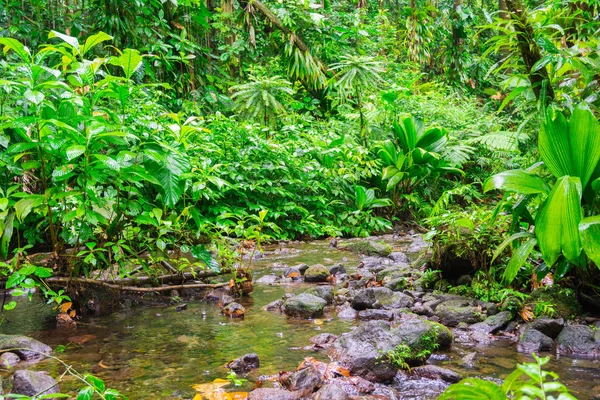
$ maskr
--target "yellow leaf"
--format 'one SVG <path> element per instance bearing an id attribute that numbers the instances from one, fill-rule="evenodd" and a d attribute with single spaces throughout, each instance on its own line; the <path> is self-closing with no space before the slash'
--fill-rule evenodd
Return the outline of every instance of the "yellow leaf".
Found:
<path id="1" fill-rule="evenodd" d="M 314 324 L 319 325 L 323 325 L 324 321 L 323 323 L 323 320 L 319 319 L 315 319 L 313 322 Z"/>
<path id="2" fill-rule="evenodd" d="M 224 379 L 215 379 L 213 382 L 194 385 L 191 387 L 201 394 L 208 396 L 212 395 L 220 389 L 225 386 L 229 384 L 230 382 Z"/>
<path id="3" fill-rule="evenodd" d="M 202 400 L 202 396 L 200 394 L 196 394 L 193 398 L 192 400 Z"/>

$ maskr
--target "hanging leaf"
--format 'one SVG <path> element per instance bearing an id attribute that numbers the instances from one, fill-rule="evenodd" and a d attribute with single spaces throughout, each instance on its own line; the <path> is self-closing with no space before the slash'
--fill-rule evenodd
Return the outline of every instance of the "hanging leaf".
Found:
<path id="1" fill-rule="evenodd" d="M 532 251 L 537 243 L 537 239 L 531 238 L 524 242 L 514 253 L 506 267 L 503 274 L 503 279 L 505 283 L 510 284 L 516 277 L 520 269 L 524 265 Z"/>
<path id="2" fill-rule="evenodd" d="M 580 179 L 576 177 L 566 176 L 559 179 L 538 212 L 535 222 L 535 232 L 544 261 L 552 267 L 562 253 L 570 263 L 578 265 L 582 247 L 579 235 L 579 224 L 583 217 L 583 211 L 581 206 L 582 188 Z"/>

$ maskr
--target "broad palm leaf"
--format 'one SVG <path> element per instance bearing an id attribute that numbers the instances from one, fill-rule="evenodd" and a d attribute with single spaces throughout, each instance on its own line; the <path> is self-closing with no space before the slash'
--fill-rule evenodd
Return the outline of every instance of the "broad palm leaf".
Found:
<path id="1" fill-rule="evenodd" d="M 262 118 L 264 123 L 266 124 L 270 115 L 281 113 L 286 110 L 278 99 L 284 95 L 293 95 L 294 91 L 291 86 L 290 82 L 278 76 L 270 77 L 258 77 L 250 76 L 250 82 L 245 84 L 237 85 L 231 88 L 234 93 L 232 97 L 235 101 L 235 108 L 244 116 L 251 119 Z"/>

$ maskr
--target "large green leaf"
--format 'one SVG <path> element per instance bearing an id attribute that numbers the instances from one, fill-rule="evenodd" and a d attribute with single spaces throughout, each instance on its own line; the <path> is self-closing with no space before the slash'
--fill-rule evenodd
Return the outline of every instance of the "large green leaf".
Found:
<path id="1" fill-rule="evenodd" d="M 145 151 L 146 156 L 153 154 L 154 160 L 147 159 L 146 165 L 148 172 L 155 177 L 160 182 L 164 201 L 166 206 L 172 208 L 178 202 L 183 192 L 183 188 L 180 179 L 181 175 L 189 170 L 189 160 L 181 154 L 171 149 L 167 154 L 160 154 L 154 150 Z"/>
<path id="2" fill-rule="evenodd" d="M 600 215 L 584 218 L 579 225 L 579 230 L 583 248 L 587 256 L 595 263 L 598 268 L 600 268 Z"/>
<path id="3" fill-rule="evenodd" d="M 509 170 L 497 174 L 487 179 L 484 185 L 484 192 L 486 192 L 494 189 L 498 189 L 515 192 L 522 194 L 534 194 L 543 193 L 547 194 L 550 190 L 550 188 L 543 179 L 538 176 L 522 170 Z"/>
<path id="4" fill-rule="evenodd" d="M 549 170 L 558 178 L 568 175 L 580 178 L 582 187 L 586 188 L 600 160 L 600 125 L 590 110 L 576 108 L 568 122 L 562 113 L 557 113 L 554 119 L 552 112 L 548 111 L 544 127 L 540 132 L 538 141 L 539 151 L 541 156 Z"/>
<path id="5" fill-rule="evenodd" d="M 4 260 L 8 258 L 8 250 L 13 233 L 14 223 L 14 212 L 9 212 L 2 224 L 2 230 L 0 238 L 0 258 Z"/>
<path id="6" fill-rule="evenodd" d="M 524 242 L 513 254 L 503 273 L 503 279 L 505 283 L 510 284 L 514 280 L 522 266 L 524 265 L 532 251 L 537 243 L 537 239 L 531 238 Z"/>
<path id="7" fill-rule="evenodd" d="M 112 36 L 109 35 L 101 31 L 97 33 L 88 37 L 85 43 L 82 48 L 81 53 L 83 57 L 90 49 L 103 42 L 113 40 Z"/>
<path id="8" fill-rule="evenodd" d="M 10 50 L 12 50 L 21 58 L 24 63 L 31 63 L 31 54 L 28 48 L 18 41 L 18 40 L 10 38 L 4 38 L 0 37 L 0 45 L 4 46 L 3 50 L 5 54 Z"/>
<path id="9" fill-rule="evenodd" d="M 77 38 L 52 30 L 49 34 L 48 37 L 49 39 L 54 38 L 58 38 L 62 40 L 70 46 L 77 54 L 81 54 L 80 51 L 80 46 L 78 41 Z"/>
<path id="10" fill-rule="evenodd" d="M 538 212 L 535 222 L 535 232 L 544 261 L 550 266 L 554 264 L 562 252 L 566 259 L 572 263 L 578 265 L 582 247 L 579 235 L 579 224 L 583 217 L 583 211 L 581 205 L 582 189 L 581 182 L 578 177 L 565 176 L 559 179 Z"/>
<path id="11" fill-rule="evenodd" d="M 447 388 L 437 400 L 507 400 L 508 398 L 502 389 L 496 383 L 476 378 L 467 378 Z"/>
<path id="12" fill-rule="evenodd" d="M 110 62 L 112 64 L 118 66 L 122 68 L 127 79 L 130 79 L 133 74 L 142 64 L 143 59 L 138 50 L 132 49 L 125 49 L 122 54 L 118 57 L 113 57 Z"/>

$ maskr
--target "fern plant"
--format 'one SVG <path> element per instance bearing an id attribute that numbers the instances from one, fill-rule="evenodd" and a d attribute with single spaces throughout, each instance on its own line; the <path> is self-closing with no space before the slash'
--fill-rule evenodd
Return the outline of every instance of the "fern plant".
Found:
<path id="1" fill-rule="evenodd" d="M 283 106 L 279 99 L 285 95 L 292 96 L 294 92 L 289 81 L 278 76 L 268 77 L 262 77 L 250 76 L 250 82 L 248 83 L 234 86 L 230 89 L 235 93 L 231 96 L 235 101 L 235 108 L 244 116 L 250 119 L 254 119 L 260 117 L 265 125 L 269 122 L 270 116 L 274 116 L 285 111 Z"/>

